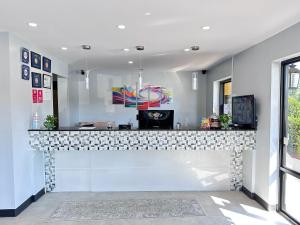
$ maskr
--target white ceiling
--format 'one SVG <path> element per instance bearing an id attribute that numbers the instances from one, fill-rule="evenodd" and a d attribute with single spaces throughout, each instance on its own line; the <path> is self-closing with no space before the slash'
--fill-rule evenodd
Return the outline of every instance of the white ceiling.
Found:
<path id="1" fill-rule="evenodd" d="M 85 52 L 79 48 L 81 44 L 90 44 L 93 50 L 89 52 L 88 61 L 89 67 L 107 70 L 111 69 L 122 70 L 138 67 L 138 54 L 133 48 L 137 45 L 145 45 L 145 50 L 142 57 L 142 64 L 145 69 L 153 69 L 173 71 L 206 69 L 215 63 L 255 44 L 267 38 L 300 21 L 300 0 L 294 0 L 145 0 L 51 0 L 47 1 L 37 0 L 0 0 L 0 30 L 11 31 L 64 60 L 75 65 L 81 66 Z M 187 53 L 182 50 L 193 45 L 200 45 L 200 51 Z M 39 24 L 37 28 L 29 28 L 27 22 L 35 22 Z M 127 28 L 121 31 L 115 27 L 119 24 L 125 24 Z M 200 28 L 207 25 L 211 27 L 211 31 L 204 31 Z M 122 48 L 130 48 L 133 50 L 128 53 L 123 52 Z M 68 47 L 68 51 L 61 51 L 62 46 Z M 152 16 L 145 16 L 145 12 L 151 12 Z M 133 65 L 127 64 L 129 60 L 135 61 Z"/>

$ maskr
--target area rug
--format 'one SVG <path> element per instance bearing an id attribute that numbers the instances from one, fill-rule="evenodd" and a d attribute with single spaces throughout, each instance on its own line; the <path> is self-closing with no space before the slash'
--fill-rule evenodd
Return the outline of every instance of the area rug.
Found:
<path id="1" fill-rule="evenodd" d="M 192 199 L 128 199 L 126 200 L 101 200 L 88 202 L 86 201 L 75 201 L 63 202 L 54 212 L 51 217 L 52 219 L 75 220 L 94 220 L 117 219 L 130 219 L 153 218 L 182 217 L 201 216 L 206 216 L 200 204 L 196 200 Z"/>

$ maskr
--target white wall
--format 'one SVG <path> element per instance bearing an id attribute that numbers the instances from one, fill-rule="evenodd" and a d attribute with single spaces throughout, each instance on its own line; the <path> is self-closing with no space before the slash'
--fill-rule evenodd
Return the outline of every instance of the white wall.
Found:
<path id="1" fill-rule="evenodd" d="M 70 120 L 73 125 L 81 121 L 103 121 L 107 120 L 116 121 L 117 124 L 126 123 L 130 120 L 137 126 L 136 115 L 138 110 L 131 108 L 126 108 L 122 105 L 112 105 L 112 94 L 111 87 L 115 86 L 134 85 L 137 81 L 137 74 L 121 73 L 112 71 L 111 73 L 102 73 L 99 71 L 93 71 L 90 75 L 90 90 L 85 90 L 85 81 L 84 76 L 73 73 L 69 77 L 70 112 L 72 112 L 71 118 Z M 199 127 L 201 117 L 205 116 L 206 94 L 206 75 L 199 75 L 198 80 L 199 83 L 197 92 L 192 90 L 192 76 L 191 72 L 182 72 L 178 73 L 145 71 L 143 74 L 143 82 L 148 84 L 159 85 L 173 89 L 173 104 L 167 105 L 161 105 L 160 109 L 175 109 L 175 116 L 174 123 L 178 121 L 187 127 Z"/>
<path id="2" fill-rule="evenodd" d="M 13 200 L 13 204 L 5 204 L 2 208 L 16 208 L 32 195 L 35 194 L 44 187 L 44 176 L 43 155 L 39 152 L 33 152 L 30 150 L 27 131 L 31 125 L 32 115 L 36 110 L 39 114 L 42 121 L 47 114 L 52 114 L 52 101 L 46 101 L 42 104 L 32 104 L 31 89 L 31 80 L 27 81 L 21 79 L 21 68 L 20 51 L 21 47 L 25 47 L 49 58 L 52 59 L 53 73 L 62 74 L 68 74 L 68 66 L 59 60 L 18 37 L 12 34 L 4 33 L 9 39 L 4 44 L 8 50 L 6 58 L 3 62 L 8 62 L 9 67 L 5 73 L 1 74 L 6 82 L 1 82 L 5 87 L 1 88 L 2 97 L 6 98 L 6 102 L 3 102 L 4 110 L 1 109 L 1 113 L 9 111 L 10 115 L 5 116 L 6 121 L 0 126 L 6 129 L 6 133 L 1 133 L 0 138 L 6 138 L 11 128 L 11 134 L 7 141 L 10 142 L 5 149 L 13 157 L 6 161 L 7 167 L 6 171 L 9 175 L 8 180 L 3 182 L 9 182 L 9 179 L 13 179 L 13 185 L 9 191 L 13 193 L 13 197 L 9 197 Z M 4 191 L 0 193 L 5 195 L 10 193 Z"/>
<path id="3" fill-rule="evenodd" d="M 298 23 L 288 29 L 257 45 L 246 50 L 235 56 L 233 78 L 233 94 L 237 95 L 254 94 L 257 100 L 257 113 L 258 119 L 257 142 L 257 148 L 256 155 L 251 155 L 245 156 L 245 168 L 251 169 L 252 165 L 256 166 L 245 174 L 251 181 L 251 177 L 255 177 L 255 181 L 249 182 L 250 188 L 253 185 L 255 192 L 267 202 L 270 204 L 277 204 L 278 172 L 279 132 L 279 95 L 280 91 L 279 86 L 279 81 L 280 71 L 278 68 L 278 61 L 294 56 L 300 53 L 300 44 L 299 40 L 300 34 L 300 24 Z M 208 79 L 218 75 L 220 70 L 224 74 L 230 73 L 231 60 L 227 60 L 221 64 L 216 66 L 209 71 Z M 207 106 L 212 105 L 208 98 Z"/>

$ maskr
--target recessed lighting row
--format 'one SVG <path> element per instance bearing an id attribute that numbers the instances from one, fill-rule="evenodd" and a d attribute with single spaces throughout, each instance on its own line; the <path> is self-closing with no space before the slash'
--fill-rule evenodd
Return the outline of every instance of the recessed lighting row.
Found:
<path id="1" fill-rule="evenodd" d="M 199 50 L 199 46 L 193 46 L 190 48 L 185 48 L 184 51 L 187 52 L 191 51 L 191 50 L 195 51 Z M 38 25 L 37 23 L 33 22 L 28 22 L 28 26 L 33 27 L 37 27 Z M 120 24 L 116 27 L 118 27 L 118 29 L 122 30 L 126 29 L 126 26 L 124 24 Z M 205 31 L 207 31 L 211 29 L 210 26 L 204 26 L 201 28 Z M 65 51 L 69 49 L 68 48 L 64 46 L 60 48 L 62 49 L 61 50 Z M 131 50 L 128 48 L 124 48 L 123 50 L 124 52 L 128 52 Z M 146 12 L 145 15 L 146 16 L 150 16 L 151 14 L 150 12 Z M 127 63 L 131 64 L 134 62 L 130 61 Z"/>

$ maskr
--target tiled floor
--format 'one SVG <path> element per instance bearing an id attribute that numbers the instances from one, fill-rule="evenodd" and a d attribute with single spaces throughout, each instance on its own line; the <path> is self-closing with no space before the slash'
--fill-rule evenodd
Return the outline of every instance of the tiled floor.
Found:
<path id="1" fill-rule="evenodd" d="M 25 211 L 15 218 L 0 218 L 0 225 L 54 225 L 130 225 L 227 225 L 231 224 L 240 225 L 287 225 L 289 223 L 276 213 L 263 210 L 257 203 L 247 197 L 243 193 L 233 192 L 130 192 L 98 193 L 85 193 L 80 192 L 76 193 L 48 193 L 39 200 L 28 207 Z M 50 218 L 51 216 L 61 203 L 67 201 L 88 201 L 122 199 L 146 199 L 148 198 L 154 199 L 157 198 L 178 198 L 193 199 L 197 200 L 204 210 L 206 216 L 182 217 L 159 218 L 151 219 L 122 219 L 77 221 L 71 220 L 62 220 Z"/>

